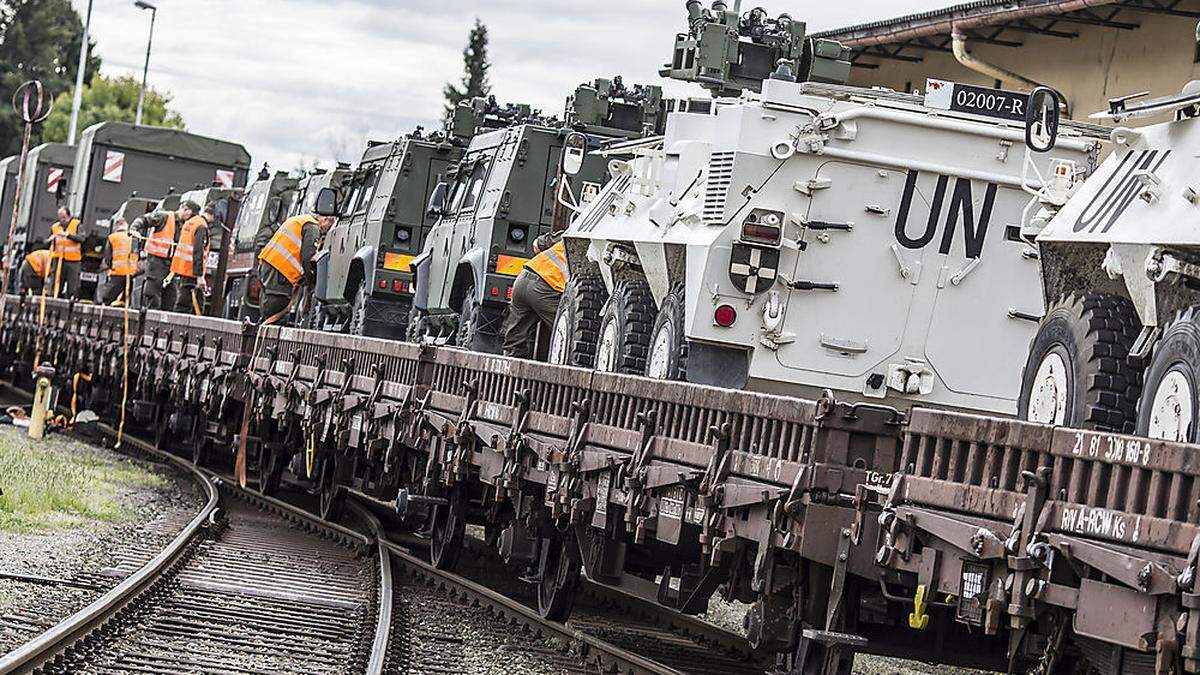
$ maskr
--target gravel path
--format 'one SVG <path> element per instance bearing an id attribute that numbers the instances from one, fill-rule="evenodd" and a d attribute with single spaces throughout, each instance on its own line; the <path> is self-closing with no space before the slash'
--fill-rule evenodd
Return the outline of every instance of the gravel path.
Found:
<path id="1" fill-rule="evenodd" d="M 143 564 L 160 549 L 193 517 L 202 504 L 198 488 L 173 467 L 130 457 L 79 442 L 67 436 L 53 435 L 35 447 L 65 460 L 81 460 L 90 465 L 128 472 L 131 465 L 165 478 L 161 480 L 142 480 L 113 486 L 117 513 L 113 519 L 88 521 L 80 525 L 26 532 L 0 531 L 0 653 L 7 653 L 81 608 Z M 33 452 L 33 442 L 25 436 L 25 428 L 0 427 L 0 442 L 22 444 Z M 43 581 L 19 580 L 5 576 L 35 576 Z"/>

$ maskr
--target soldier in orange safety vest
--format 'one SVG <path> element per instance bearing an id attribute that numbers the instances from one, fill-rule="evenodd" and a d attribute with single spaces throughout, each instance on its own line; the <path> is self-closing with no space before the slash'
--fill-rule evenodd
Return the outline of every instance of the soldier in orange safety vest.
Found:
<path id="1" fill-rule="evenodd" d="M 163 309 L 163 288 L 169 273 L 172 260 L 177 228 L 177 224 L 185 223 L 197 214 L 199 207 L 193 202 L 187 201 L 182 203 L 177 211 L 156 211 L 136 219 L 132 225 L 132 230 L 145 238 L 142 260 L 141 307 L 148 309 Z"/>
<path id="2" fill-rule="evenodd" d="M 51 249 L 40 249 L 32 252 L 26 256 L 22 264 L 19 275 L 21 294 L 39 295 L 43 292 L 46 282 L 52 278 L 55 259 L 55 255 Z"/>
<path id="3" fill-rule="evenodd" d="M 203 314 L 203 299 L 207 285 L 205 276 L 207 258 L 210 251 L 209 238 L 209 227 L 216 219 L 215 205 L 210 204 L 205 207 L 201 213 L 188 219 L 180 230 L 171 265 L 170 271 L 176 285 L 176 303 L 174 308 L 175 312 Z"/>
<path id="4" fill-rule="evenodd" d="M 300 286 L 315 283 L 315 265 L 314 258 L 321 237 L 328 232 L 334 221 L 334 215 L 305 214 L 291 218 L 283 223 L 259 253 L 258 260 L 257 276 L 262 285 L 260 312 L 260 322 L 279 323 L 293 303 Z"/>
<path id="5" fill-rule="evenodd" d="M 115 230 L 107 238 L 102 252 L 100 270 L 107 273 L 107 280 L 100 298 L 102 303 L 108 305 L 114 304 L 119 300 L 128 301 L 128 296 L 132 294 L 132 280 L 138 273 L 137 263 L 138 257 L 128 223 L 123 219 L 118 219 L 115 225 Z"/>
<path id="6" fill-rule="evenodd" d="M 541 252 L 525 263 L 514 284 L 511 300 L 503 327 L 504 344 L 503 352 L 507 357 L 532 358 L 539 325 L 552 326 L 562 294 L 569 279 L 569 272 L 565 248 L 561 237 L 551 245 L 544 238 L 540 238 L 535 247 Z"/>
<path id="7" fill-rule="evenodd" d="M 82 258 L 82 246 L 86 238 L 79 233 L 80 221 L 72 217 L 70 211 L 65 207 L 60 207 L 57 212 L 57 219 L 51 228 L 51 233 L 48 240 L 56 259 L 53 275 L 57 285 L 52 294 L 56 297 L 73 298 L 77 297 L 79 287 L 80 269 Z"/>

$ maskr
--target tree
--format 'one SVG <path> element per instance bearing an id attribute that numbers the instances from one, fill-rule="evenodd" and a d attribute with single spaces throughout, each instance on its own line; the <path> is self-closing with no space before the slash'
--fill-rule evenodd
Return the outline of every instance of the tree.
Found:
<path id="1" fill-rule="evenodd" d="M 24 124 L 10 106 L 14 91 L 26 80 L 40 79 L 49 100 L 66 92 L 69 98 L 76 76 L 79 50 L 83 32 L 82 19 L 67 0 L 0 0 L 0 157 L 19 153 Z M 100 68 L 100 59 L 94 56 L 89 59 L 86 72 L 93 75 Z M 35 128 L 33 142 L 38 142 L 41 136 Z"/>
<path id="2" fill-rule="evenodd" d="M 79 132 L 94 124 L 106 121 L 134 122 L 140 86 L 140 80 L 128 75 L 117 77 L 96 75 L 83 91 L 78 126 Z M 171 100 L 170 94 L 147 87 L 143 109 L 143 125 L 182 129 L 186 128 L 181 116 L 167 107 Z M 53 111 L 42 127 L 44 141 L 57 142 L 66 142 L 69 129 L 70 112 L 73 92 L 67 90 L 57 97 Z"/>
<path id="3" fill-rule="evenodd" d="M 492 89 L 487 75 L 490 68 L 487 55 L 488 41 L 488 33 L 486 27 L 477 17 L 468 37 L 468 45 L 463 49 L 464 75 L 459 86 L 448 82 L 443 89 L 446 102 L 444 114 L 447 124 L 452 119 L 455 109 L 460 102 L 474 98 L 487 96 Z"/>

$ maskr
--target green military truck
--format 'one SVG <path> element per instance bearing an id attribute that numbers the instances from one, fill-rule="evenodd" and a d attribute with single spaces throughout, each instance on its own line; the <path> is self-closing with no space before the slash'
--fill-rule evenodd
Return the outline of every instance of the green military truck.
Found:
<path id="1" fill-rule="evenodd" d="M 58 209 L 65 204 L 75 156 L 75 146 L 59 143 L 44 143 L 30 150 L 26 164 L 26 178 L 20 202 L 14 244 L 20 252 L 26 252 L 35 245 L 48 239 L 52 225 L 56 222 Z M 4 221 L 3 229 L 7 232 L 8 222 Z"/>
<path id="2" fill-rule="evenodd" d="M 176 187 L 187 189 L 197 185 L 233 188 L 245 185 L 250 156 L 242 145 L 176 130 L 117 122 L 104 122 L 90 127 L 84 131 L 77 146 L 68 204 L 81 223 L 80 231 L 86 235 L 80 290 L 81 297 L 93 297 L 98 276 L 99 256 L 111 227 L 110 218 L 132 194 L 151 196 L 173 195 Z"/>
<path id="3" fill-rule="evenodd" d="M 261 175 L 247 190 L 234 222 L 231 241 L 226 254 L 224 291 L 221 304 L 223 317 L 236 318 L 240 314 L 245 296 L 247 279 L 253 274 L 258 252 L 261 246 L 287 217 L 295 197 L 299 180 L 289 176 L 287 172 L 278 171 L 273 174 Z"/>
<path id="4" fill-rule="evenodd" d="M 421 128 L 393 142 L 370 142 L 350 181 L 340 218 L 325 239 L 317 271 L 315 327 L 367 336 L 405 338 L 411 305 L 412 277 L 409 266 L 415 255 L 419 253 L 436 218 L 427 212 L 428 198 L 449 167 L 460 159 L 468 142 L 478 129 L 497 128 L 529 115 L 529 106 L 499 106 L 494 98 L 477 98 L 459 105 L 448 129 L 426 135 Z"/>
<path id="5" fill-rule="evenodd" d="M 586 134 L 588 146 L 593 149 L 609 141 L 661 134 L 665 116 L 661 88 L 653 86 L 626 87 L 619 76 L 582 85 L 567 99 L 566 124 L 553 119 L 533 119 L 475 136 L 461 160 L 447 171 L 447 180 L 435 188 L 429 202 L 429 214 L 439 217 L 411 267 L 415 273 L 414 309 L 410 321 L 410 334 L 428 336 L 478 351 L 498 352 L 501 345 L 500 325 L 516 276 L 534 254 L 534 241 L 541 235 L 566 228 L 568 210 L 558 202 L 566 187 L 585 202 L 598 193 L 606 177 L 607 159 L 588 153 L 578 174 L 565 178 L 559 174 L 559 161 L 565 139 L 573 130 Z"/>

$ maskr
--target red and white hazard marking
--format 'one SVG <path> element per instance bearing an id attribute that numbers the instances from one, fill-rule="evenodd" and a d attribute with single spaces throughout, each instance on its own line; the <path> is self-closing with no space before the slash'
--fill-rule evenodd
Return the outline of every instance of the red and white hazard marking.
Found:
<path id="1" fill-rule="evenodd" d="M 123 173 L 125 154 L 120 152 L 107 150 L 102 180 L 119 183 L 123 178 Z"/>
<path id="2" fill-rule="evenodd" d="M 215 185 L 221 188 L 232 188 L 234 180 L 234 171 L 230 170 L 216 170 Z"/>
<path id="3" fill-rule="evenodd" d="M 52 167 L 48 169 L 47 176 L 47 192 L 52 193 L 56 193 L 58 192 L 64 176 L 64 169 Z"/>

